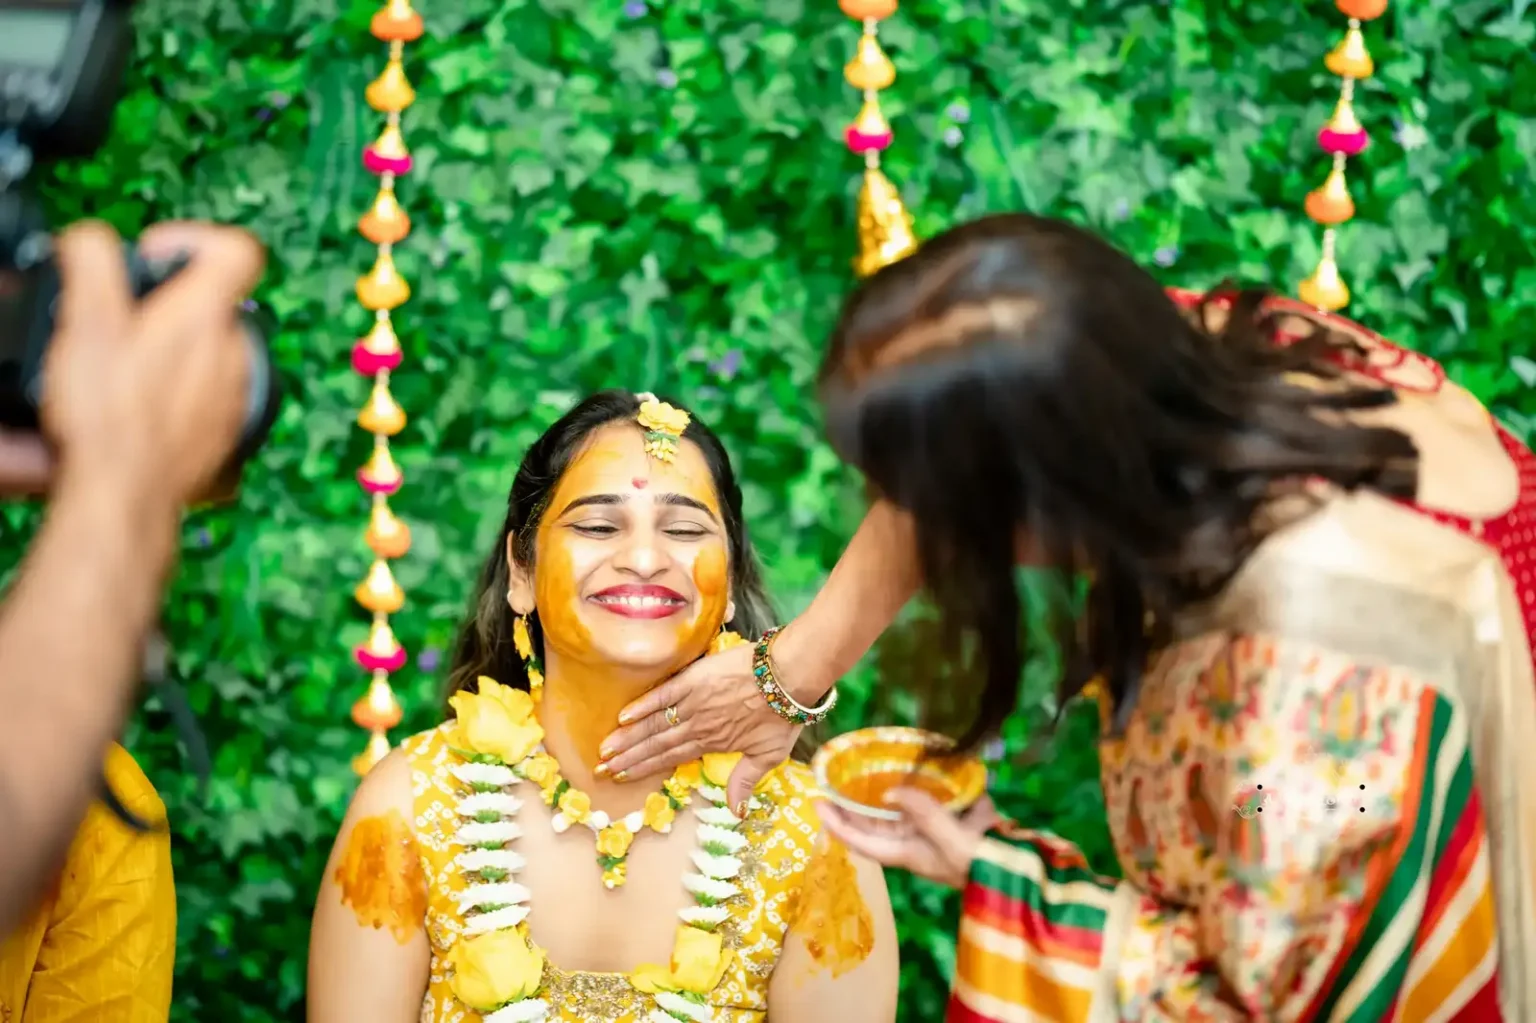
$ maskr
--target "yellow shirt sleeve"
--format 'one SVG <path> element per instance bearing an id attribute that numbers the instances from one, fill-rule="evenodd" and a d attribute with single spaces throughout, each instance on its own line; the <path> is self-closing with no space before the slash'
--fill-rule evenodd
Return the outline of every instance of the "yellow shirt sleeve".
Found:
<path id="1" fill-rule="evenodd" d="M 110 1020 L 114 1023 L 165 1023 L 169 1015 L 175 947 L 176 907 L 168 833 L 161 831 L 138 835 L 120 822 L 102 805 L 92 806 L 71 847 L 58 894 L 28 987 L 22 1023 L 83 1023 Z M 106 777 L 126 809 L 152 825 L 165 822 L 165 808 L 149 781 L 126 751 L 114 745 L 107 756 Z"/>

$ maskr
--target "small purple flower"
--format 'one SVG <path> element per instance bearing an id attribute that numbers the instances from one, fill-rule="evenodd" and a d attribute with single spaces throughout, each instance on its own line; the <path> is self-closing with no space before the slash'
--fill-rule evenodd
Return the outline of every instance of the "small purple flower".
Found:
<path id="1" fill-rule="evenodd" d="M 943 138 L 944 144 L 950 148 L 956 148 L 964 141 L 964 134 L 960 127 L 956 126 L 950 126 L 944 133 Z"/>
<path id="2" fill-rule="evenodd" d="M 417 659 L 417 667 L 421 670 L 427 672 L 435 671 L 439 666 L 441 658 L 440 651 L 433 647 L 426 647 L 419 655 Z"/>
<path id="3" fill-rule="evenodd" d="M 1112 220 L 1116 222 L 1120 222 L 1128 219 L 1130 212 L 1130 205 L 1127 199 L 1122 198 L 1117 200 L 1111 209 L 1110 214 Z"/>
<path id="4" fill-rule="evenodd" d="M 951 104 L 946 110 L 946 116 L 957 124 L 967 124 L 970 120 L 970 110 L 965 104 L 958 102 Z"/>
<path id="5" fill-rule="evenodd" d="M 200 548 L 206 548 L 212 545 L 212 536 L 208 529 L 204 528 L 200 528 L 194 536 L 194 544 Z"/>
<path id="6" fill-rule="evenodd" d="M 625 16 L 631 19 L 638 19 L 644 17 L 648 12 L 648 8 L 645 0 L 628 0 L 623 7 L 623 12 Z"/>
<path id="7" fill-rule="evenodd" d="M 740 369 L 743 360 L 742 351 L 735 349 L 731 349 L 723 357 L 712 364 L 711 369 L 718 375 L 728 380 L 734 377 Z"/>
<path id="8" fill-rule="evenodd" d="M 1164 267 L 1168 267 L 1178 260 L 1179 254 L 1179 250 L 1177 246 L 1170 245 L 1159 247 L 1154 253 L 1153 258 L 1157 265 Z"/>
<path id="9" fill-rule="evenodd" d="M 240 308 L 246 312 L 254 312 L 257 310 L 258 306 L 254 299 L 247 299 L 242 302 Z"/>
<path id="10" fill-rule="evenodd" d="M 656 73 L 656 81 L 659 86 L 668 89 L 674 88 L 678 83 L 678 77 L 675 71 L 670 68 L 661 68 Z"/>
<path id="11" fill-rule="evenodd" d="M 266 122 L 271 120 L 274 115 L 273 110 L 267 107 L 261 107 L 256 113 L 256 119 L 261 122 Z"/>

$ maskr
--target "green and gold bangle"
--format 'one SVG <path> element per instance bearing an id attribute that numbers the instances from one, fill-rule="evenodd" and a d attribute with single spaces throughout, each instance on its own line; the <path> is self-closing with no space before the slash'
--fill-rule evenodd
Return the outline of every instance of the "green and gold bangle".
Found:
<path id="1" fill-rule="evenodd" d="M 755 646 L 753 664 L 753 681 L 774 712 L 792 724 L 800 726 L 813 726 L 823 721 L 836 705 L 838 693 L 835 686 L 817 707 L 806 707 L 798 703 L 785 691 L 776 678 L 770 655 L 771 642 L 782 629 L 776 627 L 766 631 Z"/>

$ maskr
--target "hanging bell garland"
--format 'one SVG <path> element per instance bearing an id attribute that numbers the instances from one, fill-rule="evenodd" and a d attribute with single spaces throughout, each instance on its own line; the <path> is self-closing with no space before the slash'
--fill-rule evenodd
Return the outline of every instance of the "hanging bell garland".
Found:
<path id="1" fill-rule="evenodd" d="M 1348 305 L 1352 296 L 1337 263 L 1338 227 L 1355 217 L 1356 205 L 1349 192 L 1346 171 L 1349 158 L 1360 155 L 1369 145 L 1369 136 L 1354 110 L 1355 83 L 1374 74 L 1375 66 L 1366 44 L 1360 23 L 1379 17 L 1387 9 L 1387 0 L 1336 0 L 1336 6 L 1350 20 L 1343 38 L 1323 60 L 1328 70 L 1341 79 L 1340 94 L 1332 114 L 1317 135 L 1319 147 L 1332 158 L 1330 169 L 1325 181 L 1306 196 L 1304 208 L 1308 218 L 1323 227 L 1322 255 L 1313 273 L 1298 285 L 1298 294 L 1302 301 L 1324 312 L 1334 312 Z"/>
<path id="2" fill-rule="evenodd" d="M 388 563 L 410 551 L 410 530 L 391 510 L 387 499 L 404 484 L 404 477 L 392 454 L 388 440 L 406 428 L 408 418 L 390 389 L 390 374 L 400 366 L 403 354 L 391 315 L 410 299 L 411 288 L 395 264 L 393 246 L 408 238 L 412 225 L 396 194 L 397 178 L 412 171 L 413 161 L 401 128 L 401 115 L 417 98 L 404 67 L 404 46 L 423 36 L 423 21 L 408 0 L 388 0 L 370 21 L 370 34 L 388 45 L 388 58 L 380 74 L 363 90 L 368 106 L 385 115 L 385 123 L 376 140 L 363 150 L 363 165 L 380 179 L 375 199 L 358 221 L 358 232 L 377 249 L 371 269 L 356 282 L 356 299 L 375 317 L 372 327 L 351 348 L 351 365 L 358 374 L 371 379 L 370 396 L 357 415 L 358 426 L 375 437 L 373 452 L 357 474 L 359 484 L 373 501 L 364 540 L 375 557 L 365 578 L 354 590 L 355 600 L 373 616 L 367 641 L 353 651 L 356 661 L 370 676 L 368 693 L 352 705 L 352 721 L 370 734 L 366 746 L 353 760 L 353 769 L 363 775 L 390 751 L 388 732 L 398 725 L 403 715 L 390 684 L 390 675 L 405 666 L 406 651 L 396 638 L 388 618 L 403 608 L 406 598 Z"/>
<path id="3" fill-rule="evenodd" d="M 894 186 L 881 169 L 880 154 L 891 145 L 894 135 L 880 105 L 879 92 L 891 86 L 896 78 L 895 68 L 878 41 L 878 23 L 896 12 L 897 0 L 840 0 L 840 8 L 846 15 L 862 23 L 863 29 L 853 59 L 843 67 L 846 81 L 864 96 L 858 117 L 845 129 L 844 140 L 850 151 L 864 159 L 865 171 L 857 202 L 858 253 L 853 262 L 855 273 L 864 278 L 914 252 L 918 246 L 911 218 Z"/>

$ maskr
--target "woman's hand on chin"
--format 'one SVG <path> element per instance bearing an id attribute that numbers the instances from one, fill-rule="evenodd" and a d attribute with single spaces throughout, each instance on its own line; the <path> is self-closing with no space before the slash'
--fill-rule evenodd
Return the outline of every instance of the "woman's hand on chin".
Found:
<path id="1" fill-rule="evenodd" d="M 620 719 L 630 723 L 611 734 L 603 744 L 604 763 L 598 770 L 618 780 L 647 777 L 667 771 L 709 753 L 742 753 L 742 760 L 733 771 L 727 790 L 728 804 L 739 817 L 744 815 L 744 806 L 762 777 L 789 757 L 801 729 L 774 713 L 752 680 L 753 646 L 750 642 L 700 660 L 624 709 Z"/>
<path id="2" fill-rule="evenodd" d="M 817 812 L 824 830 L 855 853 L 886 866 L 899 868 L 955 889 L 964 889 L 975 857 L 987 832 L 1003 821 L 987 796 L 958 817 L 924 792 L 908 789 L 892 792 L 892 803 L 904 814 L 901 821 L 887 822 L 842 811 L 825 800 L 817 802 Z"/>

